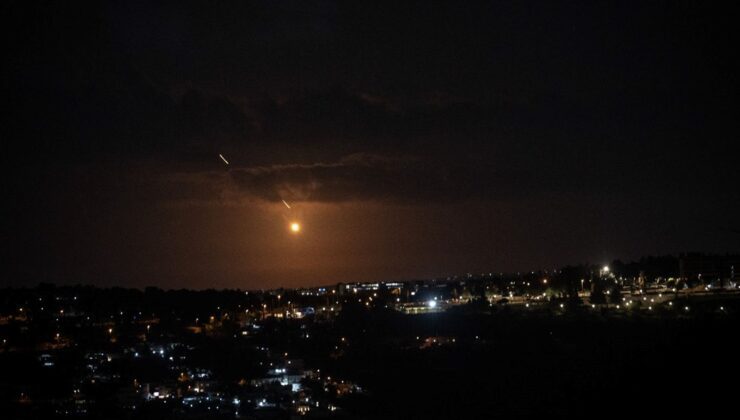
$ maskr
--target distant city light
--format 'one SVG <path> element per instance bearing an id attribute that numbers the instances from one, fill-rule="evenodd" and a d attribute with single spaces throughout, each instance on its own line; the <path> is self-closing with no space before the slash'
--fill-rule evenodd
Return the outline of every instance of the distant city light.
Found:
<path id="1" fill-rule="evenodd" d="M 431 300 L 428 302 L 428 306 L 431 308 L 435 308 L 437 306 L 437 302 L 435 300 Z"/>

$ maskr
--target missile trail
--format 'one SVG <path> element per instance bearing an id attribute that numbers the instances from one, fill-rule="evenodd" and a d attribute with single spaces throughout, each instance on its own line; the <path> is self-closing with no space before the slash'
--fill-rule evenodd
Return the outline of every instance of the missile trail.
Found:
<path id="1" fill-rule="evenodd" d="M 282 200 L 283 204 L 285 204 L 285 206 L 289 209 L 291 209 L 290 205 L 284 200 Z"/>
<path id="2" fill-rule="evenodd" d="M 219 156 L 223 161 L 226 165 L 229 165 L 229 163 L 225 157 L 221 154 L 219 154 Z"/>

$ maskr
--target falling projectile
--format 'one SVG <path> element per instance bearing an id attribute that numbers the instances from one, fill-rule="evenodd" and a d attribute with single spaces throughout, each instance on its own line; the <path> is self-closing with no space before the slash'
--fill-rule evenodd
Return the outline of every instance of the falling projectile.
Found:
<path id="1" fill-rule="evenodd" d="M 283 204 L 285 204 L 285 206 L 289 209 L 291 209 L 290 205 L 284 200 L 282 200 Z"/>
<path id="2" fill-rule="evenodd" d="M 223 161 L 225 164 L 229 165 L 229 163 L 225 157 L 221 154 L 219 154 L 219 156 Z"/>

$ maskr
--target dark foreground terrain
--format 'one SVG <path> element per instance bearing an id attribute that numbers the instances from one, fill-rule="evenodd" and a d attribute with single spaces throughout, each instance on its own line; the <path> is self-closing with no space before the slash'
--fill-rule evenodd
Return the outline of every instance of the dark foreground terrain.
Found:
<path id="1" fill-rule="evenodd" d="M 739 393 L 740 349 L 737 338 L 738 323 L 736 318 L 603 318 L 599 316 L 577 315 L 546 319 L 508 316 L 486 318 L 444 315 L 426 315 L 411 319 L 403 327 L 381 324 L 366 327 L 370 332 L 365 339 L 358 338 L 357 349 L 336 367 L 374 391 L 363 410 L 369 418 L 473 418 L 547 416 L 593 417 L 603 415 L 678 415 L 691 413 L 709 415 L 732 412 Z M 394 337 L 413 332 L 420 335 L 459 336 L 455 343 L 424 349 L 408 348 L 404 350 L 392 344 Z"/>

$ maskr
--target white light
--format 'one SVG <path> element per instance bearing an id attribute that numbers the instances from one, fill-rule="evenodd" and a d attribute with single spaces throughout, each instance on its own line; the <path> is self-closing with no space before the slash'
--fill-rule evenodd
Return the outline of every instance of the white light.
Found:
<path id="1" fill-rule="evenodd" d="M 610 270 L 609 266 L 605 265 L 603 268 L 604 273 L 605 272 L 609 272 Z"/>
<path id="2" fill-rule="evenodd" d="M 438 303 L 434 300 L 430 300 L 428 303 L 428 306 L 431 308 L 435 308 L 437 304 Z"/>

